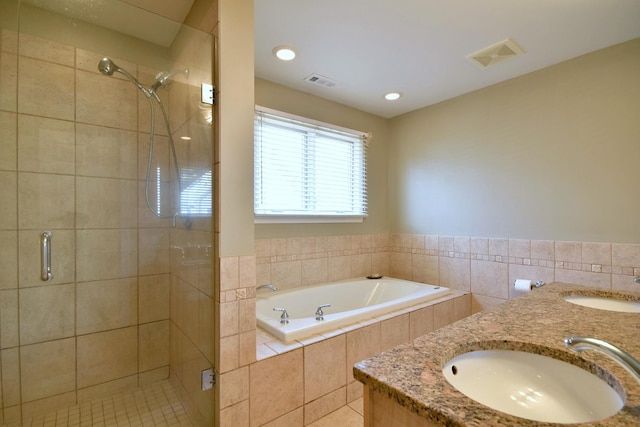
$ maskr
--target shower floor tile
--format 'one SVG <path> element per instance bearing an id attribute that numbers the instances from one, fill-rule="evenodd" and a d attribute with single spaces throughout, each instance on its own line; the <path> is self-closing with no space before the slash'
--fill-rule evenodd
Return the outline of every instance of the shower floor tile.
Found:
<path id="1" fill-rule="evenodd" d="M 105 427 L 109 426 L 120 427 L 172 426 L 183 427 L 190 427 L 194 426 L 168 380 L 164 380 L 141 388 L 134 391 L 126 392 L 106 398 L 80 404 L 25 421 L 23 426 L 42 427 Z M 19 427 L 12 425 L 6 427 Z"/>

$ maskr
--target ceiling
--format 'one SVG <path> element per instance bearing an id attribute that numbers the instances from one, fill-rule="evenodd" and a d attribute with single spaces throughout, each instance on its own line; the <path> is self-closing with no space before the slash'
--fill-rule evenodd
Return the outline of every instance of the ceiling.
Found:
<path id="1" fill-rule="evenodd" d="M 117 31 L 165 47 L 170 47 L 195 0 L 88 0 L 21 0 L 24 2 L 40 8 Z"/>
<path id="2" fill-rule="evenodd" d="M 640 0 L 334 0 L 312 1 L 290 0 L 255 0 L 255 73 L 257 77 L 334 101 L 383 117 L 389 118 L 509 79 L 609 46 L 640 37 Z M 484 69 L 466 56 L 509 38 L 513 39 L 526 52 Z M 271 51 L 277 45 L 289 45 L 296 49 L 298 57 L 290 62 L 278 61 Z M 303 80 L 313 72 L 336 82 L 333 88 L 314 85 Z M 385 101 L 383 94 L 398 90 L 403 96 L 397 101 Z"/>

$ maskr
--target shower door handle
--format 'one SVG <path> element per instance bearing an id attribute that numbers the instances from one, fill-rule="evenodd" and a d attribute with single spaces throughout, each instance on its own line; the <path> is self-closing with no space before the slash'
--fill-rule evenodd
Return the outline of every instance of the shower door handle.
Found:
<path id="1" fill-rule="evenodd" d="M 52 279 L 53 275 L 51 271 L 51 239 L 53 234 L 49 231 L 45 231 L 40 234 L 41 252 L 41 281 L 48 281 Z"/>

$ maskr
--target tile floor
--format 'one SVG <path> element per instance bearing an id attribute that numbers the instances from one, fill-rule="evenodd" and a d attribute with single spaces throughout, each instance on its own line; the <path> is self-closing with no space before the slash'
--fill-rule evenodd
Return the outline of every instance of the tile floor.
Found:
<path id="1" fill-rule="evenodd" d="M 81 404 L 33 418 L 24 422 L 21 426 L 44 427 L 105 427 L 109 426 L 120 427 L 172 426 L 181 427 L 194 427 L 192 423 L 168 380 L 164 380 L 141 388 L 134 391 L 126 392 L 110 397 Z M 3 426 L 6 427 L 21 427 L 14 424 Z"/>
<path id="2" fill-rule="evenodd" d="M 81 404 L 68 408 L 33 418 L 21 425 L 9 424 L 1 427 L 109 427 L 136 427 L 159 426 L 194 427 L 185 410 L 168 380 L 164 380 L 144 387 L 134 391 L 122 393 L 111 397 Z M 361 398 L 331 413 L 309 425 L 308 427 L 363 427 L 363 403 Z"/>
<path id="3" fill-rule="evenodd" d="M 361 398 L 331 413 L 309 425 L 308 427 L 363 427 L 364 422 L 363 419 L 363 399 Z"/>

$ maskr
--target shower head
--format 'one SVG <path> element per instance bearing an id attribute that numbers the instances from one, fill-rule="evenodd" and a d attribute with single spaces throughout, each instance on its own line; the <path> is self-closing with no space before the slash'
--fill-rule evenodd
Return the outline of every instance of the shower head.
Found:
<path id="1" fill-rule="evenodd" d="M 119 70 L 119 68 L 110 58 L 104 57 L 99 61 L 98 68 L 101 73 L 110 76 L 112 76 L 115 71 Z"/>
<path id="2" fill-rule="evenodd" d="M 126 77 L 140 89 L 147 98 L 151 97 L 150 91 L 145 88 L 136 78 L 125 70 L 116 65 L 110 58 L 104 57 L 99 61 L 98 66 L 98 70 L 103 74 L 108 76 L 112 76 L 116 71 L 122 74 Z"/>

